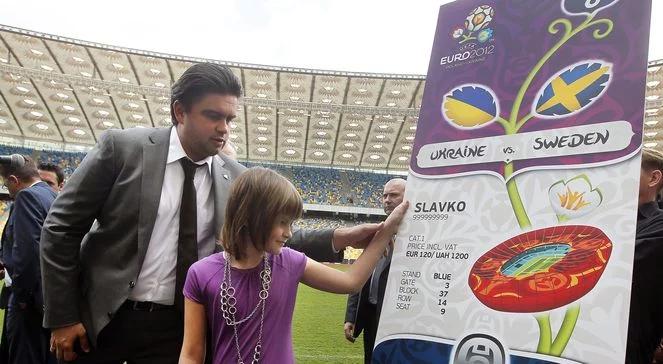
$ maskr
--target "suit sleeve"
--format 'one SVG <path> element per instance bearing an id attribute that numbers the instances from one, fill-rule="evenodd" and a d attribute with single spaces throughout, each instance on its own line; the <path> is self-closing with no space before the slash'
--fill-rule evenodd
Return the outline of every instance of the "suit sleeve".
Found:
<path id="1" fill-rule="evenodd" d="M 88 232 L 94 220 L 105 203 L 116 177 L 113 132 L 108 130 L 95 147 L 88 153 L 52 205 L 43 227 L 41 238 L 41 257 L 44 304 L 45 308 L 44 327 L 50 328 L 59 327 L 81 322 L 80 314 L 78 309 L 81 296 L 80 267 L 80 249 L 83 238 Z"/>
<path id="2" fill-rule="evenodd" d="M 288 242 L 288 247 L 306 254 L 311 259 L 322 262 L 337 262 L 341 261 L 343 252 L 335 252 L 332 245 L 333 229 L 315 230 L 307 230 L 301 229 L 294 232 L 292 237 Z"/>
<path id="3" fill-rule="evenodd" d="M 344 323 L 346 322 L 350 322 L 354 324 L 356 319 L 358 304 L 360 292 L 356 292 L 348 296 L 346 310 L 345 319 Z"/>
<path id="4" fill-rule="evenodd" d="M 17 194 L 15 202 L 14 215 L 14 238 L 12 250 L 12 260 L 13 264 L 12 275 L 12 292 L 16 295 L 18 302 L 25 303 L 31 303 L 34 297 L 35 291 L 39 286 L 39 242 L 41 230 L 45 214 L 36 196 L 28 191 L 22 191 Z"/>

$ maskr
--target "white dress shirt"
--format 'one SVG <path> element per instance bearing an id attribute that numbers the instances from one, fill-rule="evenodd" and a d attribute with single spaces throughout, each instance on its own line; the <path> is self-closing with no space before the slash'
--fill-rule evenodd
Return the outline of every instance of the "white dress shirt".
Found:
<path id="1" fill-rule="evenodd" d="M 182 147 L 176 128 L 171 128 L 170 142 L 160 200 L 156 219 L 143 264 L 135 286 L 129 296 L 129 300 L 140 301 L 149 301 L 166 305 L 170 305 L 174 303 L 180 207 L 183 190 L 184 172 L 178 160 L 187 156 Z M 215 242 L 213 221 L 214 217 L 214 199 L 212 187 L 211 164 L 214 157 L 211 156 L 195 163 L 200 165 L 207 164 L 207 168 L 197 168 L 194 177 L 194 185 L 196 189 L 197 217 L 197 235 L 199 259 L 210 254 L 213 250 Z"/>

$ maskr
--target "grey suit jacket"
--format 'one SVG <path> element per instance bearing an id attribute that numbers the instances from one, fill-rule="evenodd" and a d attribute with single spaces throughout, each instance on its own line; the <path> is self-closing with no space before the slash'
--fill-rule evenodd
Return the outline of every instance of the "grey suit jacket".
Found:
<path id="1" fill-rule="evenodd" d="M 170 128 L 162 129 L 133 129 L 125 131 L 111 130 L 105 133 L 95 148 L 90 151 L 71 177 L 53 204 L 44 224 L 41 237 L 41 259 L 45 313 L 43 326 L 53 329 L 82 321 L 94 346 L 100 331 L 108 324 L 134 287 L 143 263 L 156 218 L 164 176 L 169 145 Z M 244 171 L 245 167 L 222 156 L 214 156 L 211 170 L 213 182 L 215 209 L 215 227 L 217 236 L 223 225 L 228 189 L 232 180 Z M 309 232 L 295 232 L 290 247 L 306 252 L 312 259 L 334 261 L 337 255 L 333 252 L 331 242 L 332 230 Z"/>

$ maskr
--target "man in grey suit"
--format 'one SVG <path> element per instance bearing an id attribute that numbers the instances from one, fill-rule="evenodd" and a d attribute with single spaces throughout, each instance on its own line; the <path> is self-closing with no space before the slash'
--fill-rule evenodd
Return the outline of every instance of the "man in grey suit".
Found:
<path id="1" fill-rule="evenodd" d="M 171 111 L 174 127 L 167 129 L 108 131 L 75 171 L 54 203 L 44 225 L 41 240 L 41 257 L 44 292 L 44 326 L 52 329 L 51 348 L 59 359 L 79 363 L 177 363 L 183 334 L 182 285 L 188 266 L 193 262 L 219 249 L 215 242 L 223 223 L 228 189 L 232 180 L 245 170 L 243 166 L 219 154 L 228 137 L 228 123 L 236 116 L 241 90 L 240 82 L 227 67 L 213 64 L 197 64 L 188 69 L 172 87 Z M 337 253 L 351 243 L 362 245 L 372 237 L 379 225 L 375 224 L 335 230 L 296 233 L 289 245 L 318 260 L 334 260 Z"/>

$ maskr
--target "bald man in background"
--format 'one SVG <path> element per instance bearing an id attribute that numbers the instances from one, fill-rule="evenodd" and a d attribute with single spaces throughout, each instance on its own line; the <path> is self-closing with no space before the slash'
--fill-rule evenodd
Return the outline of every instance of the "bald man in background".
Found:
<path id="1" fill-rule="evenodd" d="M 363 330 L 364 363 L 371 363 L 373 349 L 388 275 L 393 245 L 390 245 L 389 251 L 379 260 L 373 273 L 360 292 L 348 296 L 344 328 L 345 338 L 353 343 Z M 385 184 L 382 196 L 383 211 L 388 215 L 403 201 L 406 183 L 405 179 L 395 178 Z"/>

